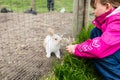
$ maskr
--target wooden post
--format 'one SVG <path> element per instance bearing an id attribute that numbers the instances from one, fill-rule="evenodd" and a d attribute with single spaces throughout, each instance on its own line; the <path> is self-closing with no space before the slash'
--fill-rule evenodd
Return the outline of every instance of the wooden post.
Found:
<path id="1" fill-rule="evenodd" d="M 76 35 L 80 33 L 83 26 L 83 21 L 84 23 L 83 19 L 84 21 L 83 17 L 84 19 L 83 15 L 84 17 L 84 0 L 74 0 L 73 8 L 74 6 L 73 10 L 74 8 L 73 13 L 73 27 L 72 31 L 73 29 L 72 33 L 73 37 L 74 37 L 78 36 Z"/>
<path id="2" fill-rule="evenodd" d="M 72 30 L 73 37 L 76 37 L 81 31 L 84 26 L 87 32 L 88 28 L 89 24 L 88 26 L 89 22 L 89 16 L 90 2 L 92 0 L 74 0 L 73 8 L 74 6 L 73 10 L 74 8 L 73 13 L 73 30 L 72 28 L 73 32 Z"/>
<path id="3" fill-rule="evenodd" d="M 36 0 L 31 0 L 31 6 L 33 10 L 36 10 L 36 6 L 35 8 L 36 3 L 35 5 Z"/>
<path id="4" fill-rule="evenodd" d="M 91 0 L 85 0 L 85 4 L 84 2 L 85 6 L 84 10 L 85 8 L 84 15 L 84 26 L 87 32 L 89 24 L 89 15 L 90 3 Z"/>

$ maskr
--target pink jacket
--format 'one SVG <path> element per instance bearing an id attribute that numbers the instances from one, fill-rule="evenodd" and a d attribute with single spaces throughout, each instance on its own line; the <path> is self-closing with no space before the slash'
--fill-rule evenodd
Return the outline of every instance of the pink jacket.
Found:
<path id="1" fill-rule="evenodd" d="M 93 24 L 103 32 L 104 33 L 100 36 L 102 37 L 97 37 L 93 39 L 89 39 L 84 42 L 80 44 L 77 44 L 76 49 L 75 47 L 75 52 L 74 54 L 79 57 L 90 58 L 103 58 L 108 56 L 112 54 L 116 51 L 120 49 L 120 7 L 116 8 L 118 9 L 111 10 L 96 18 L 95 19 L 94 21 L 93 19 Z"/>

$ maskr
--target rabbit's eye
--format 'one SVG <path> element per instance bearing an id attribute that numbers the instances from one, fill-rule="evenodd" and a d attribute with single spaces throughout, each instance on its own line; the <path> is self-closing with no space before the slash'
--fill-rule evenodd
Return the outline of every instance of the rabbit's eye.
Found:
<path id="1" fill-rule="evenodd" d="M 57 38 L 54 39 L 57 40 Z"/>

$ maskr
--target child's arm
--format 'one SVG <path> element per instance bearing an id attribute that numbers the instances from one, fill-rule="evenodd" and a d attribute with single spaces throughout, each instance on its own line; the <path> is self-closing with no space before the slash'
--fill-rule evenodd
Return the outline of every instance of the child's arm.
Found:
<path id="1" fill-rule="evenodd" d="M 93 58 L 94 56 L 90 54 L 86 54 L 84 55 L 84 53 L 82 52 L 81 53 L 79 52 L 79 50 L 77 50 L 77 46 L 79 46 L 79 44 L 76 44 L 76 45 L 70 45 L 66 47 L 66 49 L 70 54 L 73 54 L 80 57 L 89 57 L 89 58 Z M 80 53 L 80 54 L 79 53 Z"/>
<path id="2" fill-rule="evenodd" d="M 101 37 L 98 37 L 91 40 L 92 39 L 90 39 L 82 43 L 83 44 L 70 45 L 66 47 L 66 50 L 72 54 L 73 54 L 79 57 L 90 58 L 103 58 L 109 55 L 113 54 L 113 52 L 117 50 L 115 49 L 119 47 L 115 47 L 111 45 L 106 44 L 105 42 L 101 40 Z"/>
<path id="3" fill-rule="evenodd" d="M 87 42 L 85 42 L 81 44 L 76 44 L 76 45 L 69 45 L 66 48 L 67 51 L 69 52 L 70 54 L 73 54 L 79 57 L 87 57 L 87 58 L 94 58 L 95 56 L 89 53 L 89 54 L 85 53 L 83 51 L 86 51 L 86 48 L 87 46 L 85 47 L 84 45 L 83 48 L 82 47 L 83 44 L 85 43 L 86 44 Z M 82 49 L 84 49 L 82 50 Z"/>

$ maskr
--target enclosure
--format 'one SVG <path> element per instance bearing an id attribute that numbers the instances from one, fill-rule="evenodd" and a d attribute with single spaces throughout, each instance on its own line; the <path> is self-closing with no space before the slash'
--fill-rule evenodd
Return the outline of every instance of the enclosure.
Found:
<path id="1" fill-rule="evenodd" d="M 45 76 L 50 76 L 54 61 L 60 61 L 64 58 L 65 52 L 64 54 L 65 49 L 63 47 L 61 50 L 61 59 L 57 59 L 53 54 L 50 58 L 46 58 L 46 53 L 44 48 L 43 47 L 43 41 L 47 34 L 47 29 L 49 28 L 53 28 L 57 34 L 64 35 L 64 37 L 74 37 L 76 37 L 75 36 L 83 26 L 87 27 L 86 23 L 88 23 L 89 7 L 88 9 L 90 0 L 54 0 L 54 10 L 49 11 L 48 6 L 47 0 L 0 0 L 0 11 L 1 9 L 0 18 L 0 65 L 0 80 L 42 80 L 44 75 Z M 85 11 L 87 12 L 85 14 L 84 10 Z M 73 36 L 73 32 L 75 35 Z M 84 19 L 85 21 L 82 20 Z"/>
<path id="2" fill-rule="evenodd" d="M 0 65 L 0 80 L 36 80 L 41 79 L 44 75 L 48 75 L 51 73 L 49 73 L 52 67 L 52 63 L 54 60 L 58 60 L 54 55 L 50 58 L 46 58 L 46 53 L 43 47 L 43 41 L 47 33 L 46 31 L 48 27 L 55 29 L 56 33 L 63 34 L 66 36 L 70 36 L 72 31 L 72 15 L 73 17 L 72 10 L 72 0 L 69 0 L 68 3 L 69 5 L 70 3 L 71 7 L 64 6 L 67 4 L 61 4 L 65 2 L 57 0 L 55 2 L 55 10 L 53 11 L 48 12 L 47 7 L 47 0 L 36 0 L 36 9 L 37 15 L 36 15 L 29 13 L 24 13 L 24 11 L 30 9 L 31 7 L 31 1 L 27 0 L 1 0 L 0 3 L 0 9 L 2 9 L 4 7 L 8 9 L 8 10 L 12 10 L 13 12 L 4 13 L 0 13 Z M 60 13 L 60 9 L 62 8 L 65 7 L 66 11 L 65 13 Z M 59 3 L 60 5 L 57 4 Z M 62 56 L 64 55 L 63 53 Z"/>

